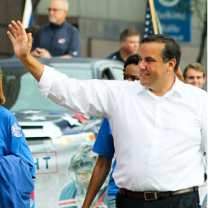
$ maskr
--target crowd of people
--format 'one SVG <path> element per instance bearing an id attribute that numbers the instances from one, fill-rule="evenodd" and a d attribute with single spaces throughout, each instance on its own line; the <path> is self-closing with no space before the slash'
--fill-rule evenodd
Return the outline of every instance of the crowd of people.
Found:
<path id="1" fill-rule="evenodd" d="M 38 88 L 41 95 L 50 99 L 54 102 L 78 113 L 96 116 L 103 116 L 103 120 L 92 150 L 98 155 L 97 162 L 88 161 L 87 154 L 84 162 L 93 170 L 90 174 L 91 178 L 87 185 L 75 181 L 64 187 L 59 196 L 59 202 L 66 201 L 71 194 L 68 190 L 77 183 L 76 192 L 81 187 L 86 189 L 82 194 L 83 200 L 77 204 L 83 208 L 103 206 L 95 203 L 95 199 L 99 198 L 106 191 L 106 206 L 110 208 L 186 208 L 196 208 L 200 206 L 205 206 L 207 192 L 206 177 L 207 127 L 207 92 L 202 89 L 206 79 L 206 74 L 201 63 L 190 63 L 181 71 L 180 67 L 181 53 L 180 45 L 172 37 L 162 34 L 153 35 L 142 39 L 140 44 L 140 34 L 135 28 L 125 28 L 120 34 L 120 48 L 106 58 L 120 61 L 124 64 L 123 75 L 124 81 L 94 80 L 83 81 L 72 79 L 58 72 L 54 68 L 41 64 L 37 58 L 50 58 L 55 56 L 65 58 L 81 57 L 81 48 L 78 30 L 66 21 L 69 6 L 67 0 L 52 0 L 49 5 L 48 12 L 49 23 L 38 28 L 33 31 L 25 30 L 20 21 L 12 21 L 9 25 L 8 37 L 10 38 L 16 57 L 20 59 L 25 66 L 38 82 Z M 34 163 L 23 132 L 12 112 L 0 106 L 1 115 L 0 120 L 0 170 L 0 184 L 0 200 L 3 208 L 9 203 L 10 207 L 29 207 L 29 197 L 34 187 L 33 180 L 36 176 Z M 2 82 L 2 75 L 0 72 L 0 104 L 5 103 Z M 7 169 L 11 169 L 17 174 L 26 176 L 21 180 L 15 176 L 11 182 L 8 178 L 13 174 Z M 108 176 L 109 182 L 107 190 L 102 191 L 102 186 Z M 18 190 L 21 194 L 16 194 L 7 190 L 8 185 L 13 190 Z M 79 167 L 73 166 L 73 171 L 84 171 Z M 73 160 L 81 160 L 74 157 Z M 20 186 L 20 182 L 26 185 Z"/>

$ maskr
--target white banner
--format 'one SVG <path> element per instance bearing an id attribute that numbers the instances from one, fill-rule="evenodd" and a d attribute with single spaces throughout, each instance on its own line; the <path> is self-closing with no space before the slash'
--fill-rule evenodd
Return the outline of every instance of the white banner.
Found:
<path id="1" fill-rule="evenodd" d="M 63 145 L 55 144 L 57 145 L 35 145 L 30 147 L 36 167 L 35 194 L 35 208 L 79 208 L 82 204 L 86 193 L 93 168 L 97 159 L 97 155 L 92 152 L 91 150 L 94 142 L 89 142 L 81 144 L 74 142 L 74 143 Z M 105 196 L 108 181 L 106 180 L 105 184 L 104 184 L 93 203 L 92 207 L 107 207 L 107 193 Z"/>

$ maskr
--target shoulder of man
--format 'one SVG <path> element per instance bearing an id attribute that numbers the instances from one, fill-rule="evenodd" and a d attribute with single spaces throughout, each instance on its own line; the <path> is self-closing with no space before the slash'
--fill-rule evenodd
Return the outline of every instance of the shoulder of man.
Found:
<path id="1" fill-rule="evenodd" d="M 64 23 L 64 27 L 69 30 L 74 32 L 78 32 L 78 29 L 73 25 L 72 25 L 66 21 Z"/>
<path id="2" fill-rule="evenodd" d="M 119 56 L 119 51 L 117 51 L 113 53 L 106 57 L 106 59 L 110 59 L 117 60 L 118 54 Z"/>

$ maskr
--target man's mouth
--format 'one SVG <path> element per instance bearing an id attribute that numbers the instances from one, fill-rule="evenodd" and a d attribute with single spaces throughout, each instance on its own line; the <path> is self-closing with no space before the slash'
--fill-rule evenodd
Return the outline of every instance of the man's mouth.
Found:
<path id="1" fill-rule="evenodd" d="M 142 77 L 146 77 L 150 75 L 149 73 L 141 72 L 140 73 L 141 78 Z"/>

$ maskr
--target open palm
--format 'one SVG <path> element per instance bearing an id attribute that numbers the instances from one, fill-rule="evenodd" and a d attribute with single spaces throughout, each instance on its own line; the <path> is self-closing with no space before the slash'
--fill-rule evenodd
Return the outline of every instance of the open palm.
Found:
<path id="1" fill-rule="evenodd" d="M 14 51 L 17 57 L 21 59 L 22 58 L 26 57 L 30 53 L 32 45 L 32 39 L 31 34 L 27 34 L 20 21 L 14 22 L 16 21 L 12 21 L 10 25 L 9 23 L 9 27 L 10 31 L 7 32 L 7 34 L 9 37 L 12 43 Z"/>

